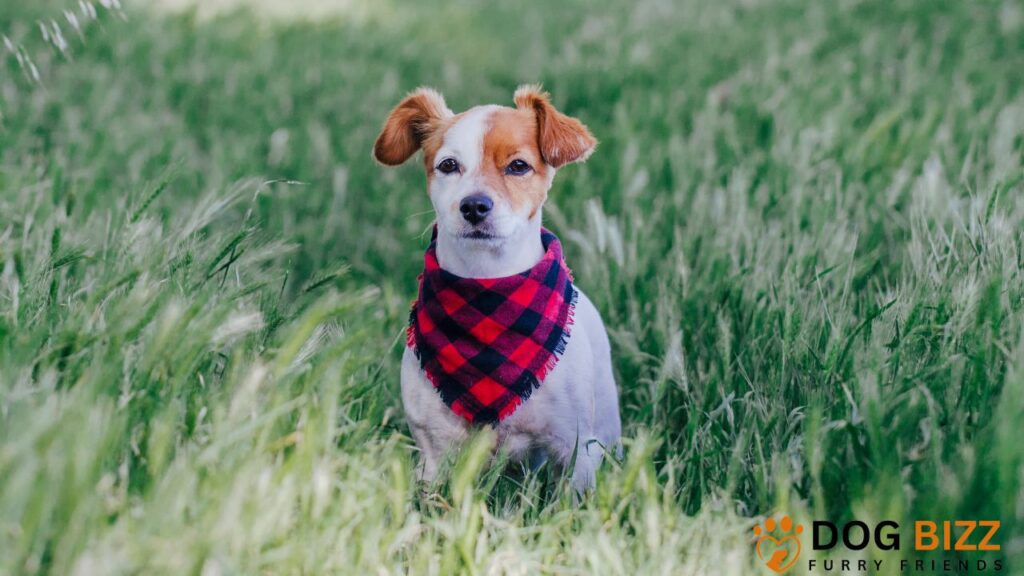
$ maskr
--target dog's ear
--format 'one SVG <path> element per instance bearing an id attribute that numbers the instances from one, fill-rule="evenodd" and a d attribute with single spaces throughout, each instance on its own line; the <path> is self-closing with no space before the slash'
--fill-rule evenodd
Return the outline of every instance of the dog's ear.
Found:
<path id="1" fill-rule="evenodd" d="M 391 166 L 402 164 L 420 148 L 425 138 L 438 128 L 440 121 L 452 117 L 453 113 L 446 105 L 444 98 L 432 88 L 421 87 L 411 93 L 394 108 L 388 117 L 375 143 L 373 151 L 374 158 L 380 163 Z"/>
<path id="2" fill-rule="evenodd" d="M 597 141 L 585 125 L 578 120 L 561 113 L 550 103 L 549 96 L 539 85 L 522 85 L 515 91 L 514 100 L 519 109 L 533 111 L 536 116 L 540 151 L 545 162 L 556 169 L 568 163 L 583 161 L 594 151 Z"/>

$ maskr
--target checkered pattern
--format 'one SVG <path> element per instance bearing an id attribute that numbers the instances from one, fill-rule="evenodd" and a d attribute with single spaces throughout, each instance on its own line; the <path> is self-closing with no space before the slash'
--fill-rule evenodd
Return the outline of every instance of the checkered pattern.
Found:
<path id="1" fill-rule="evenodd" d="M 425 372 L 447 405 L 456 413 L 473 423 L 495 425 L 515 411 L 543 381 L 563 353 L 569 337 L 577 295 L 557 237 L 543 228 L 541 235 L 546 255 L 530 270 L 509 277 L 486 279 L 461 278 L 441 269 L 436 260 L 436 230 L 425 255 L 425 269 L 420 278 L 419 297 L 413 305 L 407 335 L 408 343 L 415 351 Z"/>

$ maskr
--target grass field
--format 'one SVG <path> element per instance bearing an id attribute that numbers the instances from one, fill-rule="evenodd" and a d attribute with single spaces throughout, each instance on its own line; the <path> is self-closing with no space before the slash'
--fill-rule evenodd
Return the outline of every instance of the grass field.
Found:
<path id="1" fill-rule="evenodd" d="M 801 520 L 997 518 L 1002 552 L 965 558 L 1005 558 L 1008 574 L 1024 573 L 1024 2 L 880 0 L 578 1 L 533 3 L 352 1 L 294 11 L 185 13 L 95 4 L 95 19 L 72 0 L 0 4 L 0 282 L 0 574 L 742 574 L 766 574 L 753 553 L 750 530 L 759 515 L 786 512 Z M 602 143 L 588 163 L 563 169 L 551 193 L 545 220 L 562 238 L 577 281 L 600 309 L 609 328 L 627 438 L 625 457 L 601 468 L 598 492 L 575 508 L 568 487 L 548 473 L 522 476 L 487 467 L 486 437 L 462 452 L 441 486 L 415 486 L 415 454 L 397 395 L 402 335 L 432 217 L 418 163 L 390 171 L 371 162 L 370 147 L 389 108 L 422 83 L 440 89 L 456 111 L 483 102 L 509 103 L 521 82 L 543 82 L 561 109 L 584 120 Z M 851 558 L 913 557 L 869 548 Z"/>

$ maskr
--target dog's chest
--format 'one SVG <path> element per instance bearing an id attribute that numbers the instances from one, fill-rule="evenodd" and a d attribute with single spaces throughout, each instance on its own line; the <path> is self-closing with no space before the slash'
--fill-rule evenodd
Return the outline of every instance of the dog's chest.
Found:
<path id="1" fill-rule="evenodd" d="M 591 388 L 585 384 L 594 378 L 594 365 L 588 338 L 582 326 L 577 326 L 567 345 L 561 360 L 531 397 L 522 403 L 517 410 L 495 427 L 500 439 L 513 458 L 523 456 L 525 451 L 536 445 L 538 439 L 566 436 L 553 433 L 577 428 L 581 410 L 593 410 L 593 401 L 584 392 Z"/>

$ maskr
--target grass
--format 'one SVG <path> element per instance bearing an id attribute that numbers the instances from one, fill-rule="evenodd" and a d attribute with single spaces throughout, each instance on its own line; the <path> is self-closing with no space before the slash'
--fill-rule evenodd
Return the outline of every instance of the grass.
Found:
<path id="1" fill-rule="evenodd" d="M 0 6 L 0 28 L 14 48 L 0 52 L 0 574 L 498 573 L 761 574 L 748 536 L 756 515 L 787 512 L 801 520 L 997 518 L 1006 572 L 1021 573 L 1024 556 L 1024 454 L 1018 425 L 1024 417 L 1024 7 L 1019 0 L 966 2 L 856 1 L 804 3 L 787 0 L 513 3 L 356 1 L 333 17 L 277 20 L 234 11 L 212 17 L 102 8 L 76 32 L 61 12 L 78 4 L 52 0 Z M 567 487 L 546 475 L 505 475 L 488 466 L 484 437 L 463 451 L 443 484 L 424 490 L 413 483 L 414 454 L 397 395 L 401 337 L 432 215 L 417 165 L 387 171 L 370 161 L 370 146 L 390 106 L 418 84 L 437 86 L 456 110 L 484 102 L 509 103 L 517 83 L 543 81 L 561 109 L 584 120 L 603 143 L 587 164 L 562 170 L 551 193 L 546 223 L 561 235 L 578 282 L 603 312 L 612 340 L 627 442 L 626 457 L 601 469 L 598 492 L 575 508 Z M 55 20 L 64 30 L 65 48 L 43 37 L 36 22 Z M 852 558 L 913 558 L 904 551 L 847 553 Z"/>

